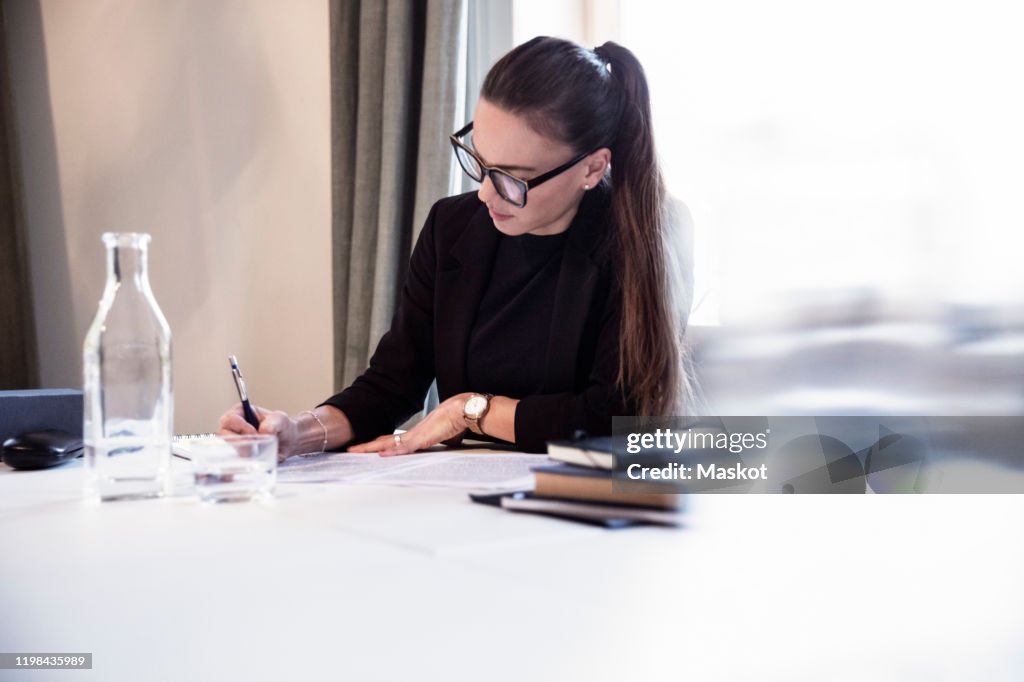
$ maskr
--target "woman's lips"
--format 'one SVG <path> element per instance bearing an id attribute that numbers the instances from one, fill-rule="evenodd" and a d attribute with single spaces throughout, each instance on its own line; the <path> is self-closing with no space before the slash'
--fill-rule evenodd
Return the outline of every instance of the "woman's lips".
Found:
<path id="1" fill-rule="evenodd" d="M 493 210 L 489 208 L 489 214 L 493 221 L 498 221 L 498 222 L 507 220 L 513 217 L 512 215 L 498 213 Z"/>

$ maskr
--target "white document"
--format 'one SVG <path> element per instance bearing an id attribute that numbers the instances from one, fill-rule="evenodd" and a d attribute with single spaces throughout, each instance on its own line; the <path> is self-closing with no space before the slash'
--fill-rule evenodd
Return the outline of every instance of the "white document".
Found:
<path id="1" fill-rule="evenodd" d="M 290 458 L 278 466 L 278 483 L 319 483 L 324 482 L 363 483 L 377 485 L 432 486 L 478 490 L 508 490 L 533 488 L 533 468 L 551 463 L 547 456 L 482 450 L 439 451 L 392 457 L 381 457 L 375 454 L 331 453 Z"/>

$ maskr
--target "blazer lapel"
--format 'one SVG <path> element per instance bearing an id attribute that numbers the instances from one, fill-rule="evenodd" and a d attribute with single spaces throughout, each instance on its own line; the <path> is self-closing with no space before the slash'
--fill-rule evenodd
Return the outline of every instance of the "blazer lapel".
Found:
<path id="1" fill-rule="evenodd" d="M 442 399 L 455 393 L 467 390 L 466 357 L 470 333 L 480 301 L 487 287 L 500 234 L 493 226 L 486 210 L 477 210 L 467 227 L 452 246 L 441 265 L 435 296 L 436 305 L 435 334 L 435 359 L 439 393 Z M 446 378 L 442 385 L 440 377 Z"/>
<path id="2" fill-rule="evenodd" d="M 568 234 L 556 289 L 543 392 L 558 392 L 574 385 L 578 351 L 584 327 L 600 272 L 600 267 L 595 259 L 595 253 L 604 237 L 604 199 L 596 196 L 583 204 Z"/>

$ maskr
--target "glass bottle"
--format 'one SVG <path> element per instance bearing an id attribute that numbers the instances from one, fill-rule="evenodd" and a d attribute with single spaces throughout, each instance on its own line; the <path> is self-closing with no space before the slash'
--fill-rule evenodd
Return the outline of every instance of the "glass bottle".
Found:
<path id="1" fill-rule="evenodd" d="M 171 379 L 171 331 L 150 289 L 147 267 L 149 235 L 140 233 L 105 233 L 102 238 L 107 250 L 107 280 L 97 313 L 85 338 L 83 354 L 84 386 L 84 436 L 87 497 L 100 500 L 129 499 L 161 496 L 168 490 L 171 439 L 173 431 L 173 397 Z"/>

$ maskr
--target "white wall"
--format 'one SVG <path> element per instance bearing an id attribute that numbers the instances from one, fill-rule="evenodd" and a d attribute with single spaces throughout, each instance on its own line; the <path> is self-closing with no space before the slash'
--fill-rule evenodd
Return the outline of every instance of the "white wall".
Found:
<path id="1" fill-rule="evenodd" d="M 35 0 L 4 4 L 20 145 L 43 387 L 81 386 L 81 345 L 105 281 L 104 251 L 99 236 L 106 231 L 151 232 L 151 286 L 173 330 L 177 430 L 190 432 L 214 429 L 218 415 L 235 400 L 225 355 L 237 353 L 256 403 L 293 411 L 313 406 L 332 389 L 332 334 L 330 282 L 330 184 L 328 3 L 324 0 L 88 0 Z"/>

